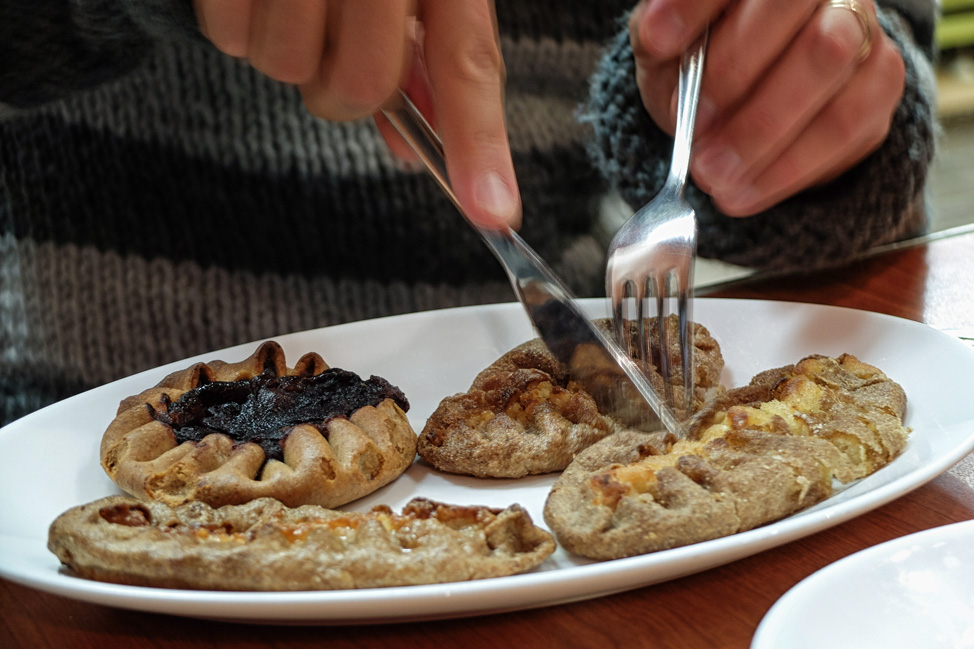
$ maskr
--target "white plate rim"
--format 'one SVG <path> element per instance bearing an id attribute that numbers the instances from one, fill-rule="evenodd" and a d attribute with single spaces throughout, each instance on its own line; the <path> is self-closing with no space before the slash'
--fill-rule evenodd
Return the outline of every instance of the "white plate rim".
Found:
<path id="1" fill-rule="evenodd" d="M 207 618 L 265 622 L 330 624 L 390 622 L 483 614 L 557 604 L 645 586 L 724 564 L 820 531 L 885 504 L 935 478 L 974 448 L 974 425 L 969 433 L 957 437 L 949 449 L 901 476 L 881 482 L 868 491 L 844 501 L 824 504 L 805 512 L 761 528 L 696 545 L 625 559 L 474 582 L 353 591 L 283 593 L 221 592 L 156 589 L 91 582 L 52 571 L 25 570 L 0 556 L 0 577 L 59 595 L 124 608 Z M 955 344 L 957 354 L 966 354 L 974 367 L 974 352 L 958 340 L 920 323 L 887 315 L 838 307 L 791 302 L 697 298 L 698 311 L 772 309 L 785 313 L 854 317 L 934 336 L 944 345 Z M 475 312 L 510 317 L 520 313 L 520 304 L 507 304 L 457 308 L 396 316 L 327 328 L 389 327 L 410 319 L 468 317 Z M 132 383 L 184 367 L 188 362 L 251 352 L 257 343 L 250 343 L 176 362 L 109 384 Z M 33 414 L 0 430 L 0 449 L 5 438 L 30 423 Z M 68 408 L 78 400 L 97 398 L 101 387 L 44 409 Z M 604 300 L 582 300 L 583 305 L 592 317 L 604 315 Z M 324 329 L 275 337 L 279 342 L 297 336 L 312 336 Z M 0 533 L 0 548 L 5 541 L 15 547 L 21 540 Z M 719 325 L 702 320 L 720 340 Z M 503 595 L 503 605 L 495 603 Z"/>

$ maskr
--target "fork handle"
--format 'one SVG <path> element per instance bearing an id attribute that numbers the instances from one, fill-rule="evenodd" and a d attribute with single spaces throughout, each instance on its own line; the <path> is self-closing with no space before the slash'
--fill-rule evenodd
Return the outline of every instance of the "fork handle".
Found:
<path id="1" fill-rule="evenodd" d="M 695 119 L 703 72 L 705 56 L 709 34 L 709 28 L 685 53 L 681 61 L 678 90 L 677 118 L 671 166 L 666 184 L 682 196 L 687 179 Z"/>

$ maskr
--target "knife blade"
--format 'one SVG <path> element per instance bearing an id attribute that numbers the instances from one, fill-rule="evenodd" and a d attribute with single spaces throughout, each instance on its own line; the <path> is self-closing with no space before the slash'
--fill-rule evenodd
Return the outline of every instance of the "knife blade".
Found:
<path id="1" fill-rule="evenodd" d="M 467 217 L 454 192 L 448 178 L 442 144 L 439 137 L 405 93 L 399 91 L 398 96 L 383 109 L 383 114 L 421 159 L 432 177 L 500 261 L 535 330 L 555 357 L 567 366 L 572 377 L 591 394 L 602 413 L 613 417 L 627 427 L 650 432 L 663 428 L 680 436 L 682 427 L 675 414 L 667 405 L 636 363 L 608 333 L 597 326 L 583 311 L 568 288 L 537 253 L 511 228 L 494 229 L 482 227 Z"/>

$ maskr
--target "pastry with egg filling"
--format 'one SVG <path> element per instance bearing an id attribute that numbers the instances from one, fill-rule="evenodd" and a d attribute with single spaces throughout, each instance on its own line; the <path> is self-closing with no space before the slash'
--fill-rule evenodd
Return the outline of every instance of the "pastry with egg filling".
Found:
<path id="1" fill-rule="evenodd" d="M 612 559 L 673 548 L 733 534 L 775 521 L 825 500 L 833 493 L 834 479 L 843 484 L 868 476 L 895 459 L 905 448 L 909 432 L 903 425 L 907 399 L 902 388 L 878 369 L 847 354 L 837 358 L 812 355 L 793 365 L 760 373 L 747 386 L 729 390 L 701 411 L 684 440 L 662 433 L 649 445 L 644 437 L 625 432 L 605 439 L 579 454 L 554 485 L 545 503 L 544 519 L 561 545 L 571 552 L 595 559 Z"/>
<path id="2" fill-rule="evenodd" d="M 286 591 L 370 588 L 474 580 L 522 573 L 539 565 L 556 549 L 552 535 L 534 525 L 527 513 L 517 505 L 502 509 L 448 505 L 418 498 L 411 501 L 398 514 L 381 505 L 366 513 L 348 513 L 310 505 L 290 509 L 274 499 L 260 498 L 244 504 L 214 508 L 197 500 L 174 508 L 159 502 L 145 502 L 126 496 L 112 496 L 67 510 L 51 524 L 48 547 L 73 574 L 86 578 L 122 584 L 168 588 L 249 591 Z"/>
<path id="3" fill-rule="evenodd" d="M 274 498 L 289 506 L 310 504 L 333 508 L 369 494 L 402 474 L 415 459 L 416 436 L 405 415 L 409 405 L 401 390 L 379 377 L 364 379 L 349 371 L 329 367 L 317 353 L 305 354 L 289 369 L 282 348 L 272 340 L 263 344 L 245 361 L 198 363 L 165 377 L 158 385 L 122 401 L 115 417 L 103 436 L 100 453 L 102 467 L 121 489 L 135 496 L 174 505 L 198 500 L 217 507 L 264 497 Z"/>

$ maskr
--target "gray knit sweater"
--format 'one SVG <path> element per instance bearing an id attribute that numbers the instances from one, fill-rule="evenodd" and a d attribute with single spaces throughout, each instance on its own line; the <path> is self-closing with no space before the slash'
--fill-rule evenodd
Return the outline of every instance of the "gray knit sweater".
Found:
<path id="1" fill-rule="evenodd" d="M 244 63 L 222 55 L 199 35 L 187 0 L 4 0 L 0 13 L 0 424 L 89 387 L 180 358 L 284 333 L 396 313 L 514 299 L 509 283 L 488 251 L 424 174 L 406 169 L 389 155 L 370 120 L 332 124 L 307 115 L 296 89 L 270 81 Z M 513 153 L 524 203 L 524 236 L 582 296 L 603 294 L 605 232 L 599 231 L 598 204 L 613 186 L 635 206 L 658 189 L 668 164 L 670 140 L 646 117 L 633 82 L 631 53 L 621 18 L 634 0 L 548 2 L 496 0 L 508 77 L 507 106 Z M 716 212 L 703 193 L 690 191 L 701 215 L 700 254 L 756 267 L 813 266 L 844 260 L 864 249 L 922 230 L 924 182 L 933 149 L 932 33 L 935 8 L 932 0 L 883 3 L 882 24 L 905 53 L 909 86 L 888 140 L 878 152 L 825 189 L 807 192 L 754 219 L 729 219 Z"/>

